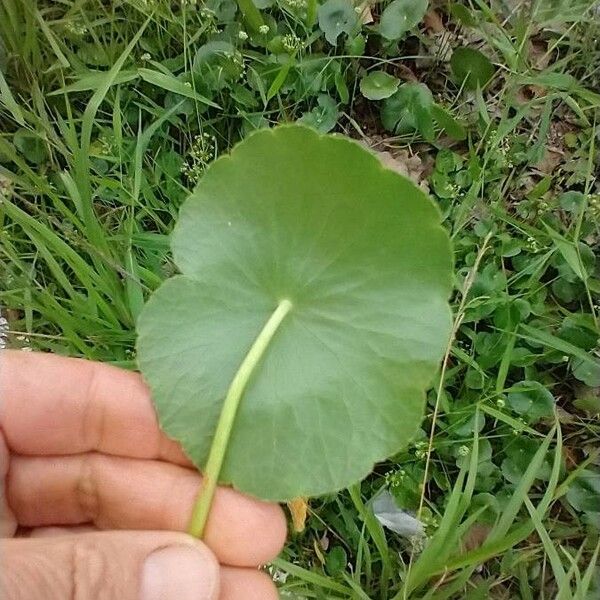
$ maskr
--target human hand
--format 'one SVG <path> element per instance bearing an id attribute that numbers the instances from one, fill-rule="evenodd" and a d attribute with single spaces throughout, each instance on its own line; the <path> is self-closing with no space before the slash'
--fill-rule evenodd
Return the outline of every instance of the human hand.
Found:
<path id="1" fill-rule="evenodd" d="M 139 375 L 102 364 L 44 354 L 4 351 L 0 355 L 0 479 L 4 481 L 0 502 L 0 597 L 4 600 L 90 600 L 98 597 L 107 600 L 268 600 L 278 597 L 272 582 L 256 568 L 276 556 L 285 541 L 286 527 L 281 507 L 255 500 L 227 488 L 218 488 L 203 543 L 183 533 L 202 480 L 178 447 L 160 431 L 147 389 Z"/>

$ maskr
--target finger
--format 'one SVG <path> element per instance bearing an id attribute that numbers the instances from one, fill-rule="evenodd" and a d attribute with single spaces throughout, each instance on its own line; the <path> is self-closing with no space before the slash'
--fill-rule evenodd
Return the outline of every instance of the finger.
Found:
<path id="1" fill-rule="evenodd" d="M 191 511 L 201 485 L 201 477 L 193 470 L 163 462 L 107 456 L 95 453 L 58 457 L 33 457 L 13 456 L 7 482 L 7 496 L 19 525 L 32 527 L 92 523 L 102 529 L 161 529 L 185 531 Z M 286 535 L 286 525 L 283 512 L 279 506 L 252 499 L 227 488 L 218 488 L 205 533 L 205 541 L 222 563 L 239 566 L 255 566 L 269 561 L 281 551 Z"/>
<path id="2" fill-rule="evenodd" d="M 16 453 L 31 455 L 56 455 L 81 453 L 95 450 L 116 455 L 143 458 L 159 458 L 183 464 L 189 464 L 179 446 L 160 431 L 148 389 L 139 374 L 122 370 L 105 364 L 41 353 L 27 353 L 5 350 L 0 359 L 0 422 L 9 448 Z"/>
<path id="3" fill-rule="evenodd" d="M 99 530 L 95 525 L 76 525 L 74 526 L 56 526 L 38 527 L 27 530 L 26 534 L 22 535 L 21 537 L 37 538 L 46 537 L 55 537 L 59 536 L 80 534 L 87 533 L 98 532 Z"/>
<path id="4" fill-rule="evenodd" d="M 221 593 L 218 600 L 277 600 L 279 596 L 275 587 L 272 581 L 266 574 L 256 570 L 227 567 L 221 569 L 220 577 Z"/>
<path id="5" fill-rule="evenodd" d="M 205 545 L 186 535 L 169 532 L 103 532 L 80 535 L 35 539 L 14 539 L 0 541 L 3 566 L 0 575 L 0 596 L 7 600 L 50 600 L 103 598 L 109 600 L 215 600 L 219 598 L 220 576 L 218 563 Z"/>
<path id="6" fill-rule="evenodd" d="M 0 538 L 5 537 L 12 537 L 17 529 L 17 522 L 8 504 L 6 490 L 3 484 L 7 476 L 9 468 L 9 452 L 4 440 L 0 429 Z"/>

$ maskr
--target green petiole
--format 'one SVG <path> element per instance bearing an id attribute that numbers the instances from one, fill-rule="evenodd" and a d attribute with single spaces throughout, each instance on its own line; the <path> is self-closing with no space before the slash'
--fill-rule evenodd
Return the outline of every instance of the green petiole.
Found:
<path id="1" fill-rule="evenodd" d="M 227 392 L 217 426 L 207 462 L 203 475 L 203 486 L 197 498 L 188 529 L 188 533 L 202 539 L 225 455 L 237 412 L 241 399 L 249 380 L 278 328 L 293 306 L 292 302 L 287 299 L 282 299 L 256 339 L 240 366 Z"/>

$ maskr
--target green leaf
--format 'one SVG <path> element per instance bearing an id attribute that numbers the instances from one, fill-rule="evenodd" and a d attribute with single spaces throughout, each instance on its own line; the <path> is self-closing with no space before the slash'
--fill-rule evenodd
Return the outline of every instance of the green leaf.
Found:
<path id="1" fill-rule="evenodd" d="M 28 162 L 35 164 L 39 164 L 48 158 L 48 154 L 45 142 L 35 133 L 25 128 L 20 128 L 14 133 L 13 138 L 14 146 L 18 149 Z"/>
<path id="2" fill-rule="evenodd" d="M 201 46 L 196 53 L 193 63 L 193 70 L 200 77 L 197 77 L 197 83 L 211 90 L 219 90 L 224 88 L 230 83 L 238 81 L 243 70 L 243 59 L 241 54 L 230 42 L 217 40 L 211 41 Z"/>
<path id="3" fill-rule="evenodd" d="M 336 45 L 337 39 L 341 33 L 350 34 L 358 22 L 358 16 L 354 10 L 351 0 L 328 0 L 318 8 L 318 16 L 319 28 L 324 32 L 326 40 L 332 45 Z"/>
<path id="4" fill-rule="evenodd" d="M 600 387 L 600 365 L 590 354 L 589 360 L 575 359 L 573 361 L 573 375 L 579 380 L 591 387 Z"/>
<path id="5" fill-rule="evenodd" d="M 7 110 L 11 113 L 12 118 L 21 126 L 25 126 L 25 120 L 23 114 L 19 105 L 15 99 L 5 78 L 1 70 L 0 72 L 0 103 L 5 106 Z"/>
<path id="6" fill-rule="evenodd" d="M 472 12 L 465 6 L 461 4 L 456 3 L 452 3 L 449 8 L 451 16 L 455 19 L 458 23 L 468 27 L 476 27 L 478 23 Z"/>
<path id="7" fill-rule="evenodd" d="M 47 96 L 61 95 L 73 92 L 96 90 L 103 82 L 106 78 L 106 71 L 89 71 L 84 75 L 80 76 L 76 81 L 60 88 L 47 93 Z M 132 69 L 130 70 L 122 70 L 110 82 L 111 86 L 129 82 L 135 80 L 139 75 L 137 70 Z"/>
<path id="8" fill-rule="evenodd" d="M 546 228 L 550 235 L 555 245 L 570 268 L 584 283 L 589 277 L 584 263 L 580 255 L 581 247 L 578 249 L 572 241 L 568 240 L 546 225 Z"/>
<path id="9" fill-rule="evenodd" d="M 466 139 L 467 133 L 464 125 L 454 118 L 450 112 L 441 106 L 434 103 L 431 108 L 433 118 L 441 129 L 445 131 L 448 136 L 455 140 L 460 141 Z"/>
<path id="10" fill-rule="evenodd" d="M 182 274 L 169 279 L 148 301 L 138 322 L 138 361 L 153 396 L 164 432 L 179 441 L 195 464 L 223 482 L 263 499 L 281 500 L 342 490 L 366 475 L 375 463 L 402 449 L 416 435 L 423 412 L 426 388 L 430 385 L 450 334 L 451 316 L 447 301 L 451 288 L 451 253 L 448 236 L 441 226 L 439 213 L 427 196 L 407 178 L 384 168 L 376 157 L 356 143 L 340 136 L 322 136 L 304 126 L 285 126 L 258 131 L 208 168 L 193 195 L 185 202 L 172 238 L 173 257 Z M 231 417 L 229 399 L 239 392 L 237 412 L 231 422 L 230 437 L 223 442 L 223 419 Z M 217 448 L 224 455 L 220 475 L 208 458 Z"/>
<path id="11" fill-rule="evenodd" d="M 365 51 L 366 41 L 365 36 L 359 34 L 355 37 L 346 41 L 345 47 L 348 54 L 355 57 L 362 57 Z"/>
<path id="12" fill-rule="evenodd" d="M 383 126 L 391 132 L 402 135 L 419 131 L 428 139 L 432 139 L 434 134 L 432 116 L 433 97 L 426 85 L 418 83 L 405 83 L 400 86 L 396 93 L 385 100 L 382 108 L 381 117 Z"/>
<path id="13" fill-rule="evenodd" d="M 190 84 L 186 85 L 186 83 L 171 75 L 167 75 L 158 71 L 142 68 L 138 70 L 139 75 L 147 82 L 155 86 L 166 90 L 195 100 L 199 102 L 219 109 L 219 105 L 213 102 L 195 91 Z"/>
<path id="14" fill-rule="evenodd" d="M 393 0 L 384 10 L 382 14 L 378 29 L 379 33 L 388 40 L 397 40 L 401 38 L 409 31 L 418 25 L 423 18 L 428 8 L 428 0 Z"/>
<path id="15" fill-rule="evenodd" d="M 205 0 L 204 6 L 209 10 L 213 11 L 218 21 L 222 23 L 230 22 L 233 20 L 238 8 L 237 4 L 235 0 Z"/>
<path id="16" fill-rule="evenodd" d="M 582 208 L 585 204 L 585 195 L 578 191 L 567 191 L 559 196 L 559 203 L 562 209 L 568 212 L 574 213 L 578 213 Z"/>
<path id="17" fill-rule="evenodd" d="M 278 93 L 286 79 L 288 75 L 291 68 L 295 61 L 291 56 L 284 65 L 283 64 L 273 82 L 269 88 L 267 95 L 267 101 L 271 99 Z"/>
<path id="18" fill-rule="evenodd" d="M 524 418 L 530 423 L 534 423 L 545 417 L 549 417 L 553 415 L 555 403 L 553 395 L 540 383 L 536 381 L 523 381 L 514 385 L 510 390 L 508 394 L 508 403 L 512 409 Z"/>
<path id="19" fill-rule="evenodd" d="M 322 133 L 326 133 L 332 130 L 335 126 L 339 117 L 339 112 L 335 100 L 326 94 L 320 94 L 317 99 L 318 106 L 314 107 L 311 111 L 306 112 L 298 121 L 303 124 L 312 127 Z"/>
<path id="20" fill-rule="evenodd" d="M 452 71 L 458 83 L 463 84 L 466 89 L 474 90 L 478 88 L 484 88 L 494 75 L 495 71 L 494 67 L 489 59 L 482 53 L 478 50 L 466 47 L 459 47 L 454 50 L 450 62 Z"/>
<path id="21" fill-rule="evenodd" d="M 533 439 L 520 435 L 509 441 L 505 447 L 506 457 L 501 464 L 501 470 L 504 477 L 512 483 L 519 484 L 523 479 L 524 474 L 529 470 L 533 463 L 534 459 L 540 448 L 540 443 L 538 439 Z M 548 480 L 551 470 L 550 463 L 547 456 L 543 456 L 541 463 L 532 473 L 537 479 Z"/>
<path id="22" fill-rule="evenodd" d="M 573 481 L 566 494 L 567 501 L 575 510 L 582 511 L 597 512 L 600 508 L 600 472 L 586 469 Z"/>
<path id="23" fill-rule="evenodd" d="M 334 576 L 340 574 L 345 570 L 347 563 L 347 556 L 343 546 L 336 545 L 328 552 L 325 558 L 325 566 L 329 575 Z"/>
<path id="24" fill-rule="evenodd" d="M 397 91 L 399 84 L 399 80 L 391 75 L 383 71 L 374 71 L 360 79 L 360 90 L 364 97 L 370 100 L 381 100 L 387 98 L 392 95 Z"/>
<path id="25" fill-rule="evenodd" d="M 236 0 L 239 7 L 244 16 L 244 19 L 253 31 L 257 32 L 264 23 L 262 16 L 256 5 L 254 4 L 253 0 Z"/>

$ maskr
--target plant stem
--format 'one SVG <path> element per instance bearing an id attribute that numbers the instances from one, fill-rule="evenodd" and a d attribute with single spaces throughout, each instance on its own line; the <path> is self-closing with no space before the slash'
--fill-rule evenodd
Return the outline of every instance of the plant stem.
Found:
<path id="1" fill-rule="evenodd" d="M 283 298 L 256 339 L 240 366 L 232 381 L 225 398 L 203 475 L 203 485 L 195 504 L 188 529 L 188 533 L 202 539 L 219 478 L 220 473 L 241 398 L 248 382 L 279 326 L 292 307 L 292 301 Z"/>

